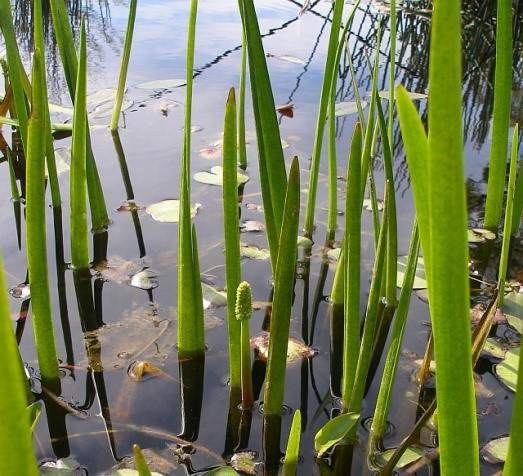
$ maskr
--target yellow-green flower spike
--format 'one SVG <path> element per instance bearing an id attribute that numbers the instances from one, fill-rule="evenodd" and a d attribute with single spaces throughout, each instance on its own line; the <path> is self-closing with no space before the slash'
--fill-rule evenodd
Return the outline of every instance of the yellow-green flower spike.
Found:
<path id="1" fill-rule="evenodd" d="M 235 308 L 236 318 L 241 321 L 246 321 L 251 318 L 252 310 L 252 297 L 251 288 L 248 282 L 244 281 L 239 284 L 237 289 L 237 293 L 236 304 Z"/>

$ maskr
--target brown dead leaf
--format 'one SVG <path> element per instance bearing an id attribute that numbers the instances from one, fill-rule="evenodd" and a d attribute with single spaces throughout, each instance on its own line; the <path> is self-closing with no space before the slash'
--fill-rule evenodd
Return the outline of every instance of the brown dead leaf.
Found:
<path id="1" fill-rule="evenodd" d="M 281 105 L 276 108 L 277 112 L 284 116 L 289 118 L 293 118 L 294 114 L 294 104 L 292 103 L 287 103 L 289 104 Z"/>

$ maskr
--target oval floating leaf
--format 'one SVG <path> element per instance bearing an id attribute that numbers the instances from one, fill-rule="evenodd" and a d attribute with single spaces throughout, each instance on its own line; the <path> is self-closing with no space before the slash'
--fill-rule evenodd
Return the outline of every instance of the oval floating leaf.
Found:
<path id="1" fill-rule="evenodd" d="M 423 257 L 419 257 L 417 264 L 413 287 L 414 290 L 425 289 L 428 287 L 426 279 L 424 263 Z M 406 271 L 407 263 L 407 256 L 400 256 L 397 261 L 397 286 L 402 287 Z"/>
<path id="2" fill-rule="evenodd" d="M 502 309 L 509 324 L 512 327 L 516 330 L 521 334 L 523 334 L 523 293 L 511 292 L 504 299 Z"/>
<path id="3" fill-rule="evenodd" d="M 253 220 L 245 220 L 240 224 L 240 228 L 241 232 L 260 232 L 265 230 L 265 227 L 263 223 L 259 221 Z"/>
<path id="4" fill-rule="evenodd" d="M 415 447 L 409 446 L 405 451 L 400 458 L 398 462 L 395 467 L 396 470 L 400 470 L 404 468 L 417 461 L 424 456 L 424 452 L 420 449 Z M 385 465 L 396 451 L 394 447 L 376 455 L 380 464 Z"/>
<path id="5" fill-rule="evenodd" d="M 223 186 L 223 170 L 222 166 L 213 166 L 210 171 L 204 171 L 195 173 L 193 177 L 195 181 L 205 184 L 217 186 Z M 238 185 L 243 184 L 249 181 L 249 177 L 245 174 L 242 171 L 238 170 L 237 175 Z"/>
<path id="6" fill-rule="evenodd" d="M 314 441 L 315 450 L 318 452 L 318 456 L 322 455 L 336 444 L 343 440 L 359 421 L 359 414 L 351 413 L 344 413 L 330 420 L 316 433 Z"/>
<path id="7" fill-rule="evenodd" d="M 358 112 L 358 106 L 356 101 L 347 101 L 343 102 L 335 104 L 335 116 L 351 115 Z M 366 107 L 368 103 L 365 101 L 361 101 L 362 108 Z"/>
<path id="8" fill-rule="evenodd" d="M 468 229 L 468 243 L 483 243 L 489 240 L 496 240 L 496 234 L 490 230 L 479 228 Z"/>
<path id="9" fill-rule="evenodd" d="M 299 64 L 304 65 L 307 63 L 304 60 L 295 56 L 289 55 L 276 55 L 269 53 L 267 53 L 267 57 L 272 58 L 278 59 L 284 61 L 295 64 Z"/>
<path id="10" fill-rule="evenodd" d="M 186 80 L 182 79 L 165 79 L 163 80 L 155 80 L 141 83 L 135 86 L 140 89 L 147 89 L 151 90 L 160 89 L 167 89 L 180 87 L 186 85 Z"/>
<path id="11" fill-rule="evenodd" d="M 164 223 L 179 223 L 180 200 L 176 199 L 168 199 L 160 202 L 154 203 L 146 207 L 146 211 L 156 221 Z M 193 219 L 197 214 L 202 205 L 199 203 L 195 203 L 191 209 L 191 215 Z"/>
<path id="12" fill-rule="evenodd" d="M 266 260 L 270 258 L 270 254 L 269 250 L 260 248 L 256 246 L 240 243 L 240 255 L 246 258 L 258 260 Z"/>
<path id="13" fill-rule="evenodd" d="M 150 290 L 159 287 L 158 276 L 156 272 L 150 268 L 146 268 L 133 275 L 130 280 L 130 286 L 138 288 L 144 290 Z"/>
<path id="14" fill-rule="evenodd" d="M 413 100 L 419 100 L 428 98 L 427 94 L 414 92 L 406 91 L 408 97 Z M 381 91 L 377 94 L 383 99 L 389 100 L 389 96 L 390 96 L 388 89 L 387 91 Z"/>
<path id="15" fill-rule="evenodd" d="M 206 472 L 201 475 L 203 476 L 241 476 L 240 474 L 231 467 L 229 466 L 225 466 L 223 467 L 217 468 L 207 471 Z"/>
<path id="16" fill-rule="evenodd" d="M 223 291 L 219 291 L 213 287 L 207 284 L 202 282 L 201 284 L 202 288 L 203 302 L 204 306 L 204 310 L 221 307 L 227 306 L 227 294 Z"/>
<path id="17" fill-rule="evenodd" d="M 503 463 L 506 459 L 508 453 L 509 439 L 511 439 L 507 436 L 494 439 L 485 444 L 481 450 L 481 454 L 484 459 L 488 462 L 494 464 Z"/>
<path id="18" fill-rule="evenodd" d="M 256 461 L 257 453 L 253 451 L 243 451 L 236 453 L 232 456 L 230 461 L 231 465 L 235 470 L 240 472 L 246 474 L 252 475 L 258 473 L 256 468 L 259 463 Z"/>
<path id="19" fill-rule="evenodd" d="M 306 358 L 310 358 L 318 354 L 315 350 L 308 346 L 303 342 L 295 338 L 290 337 L 288 341 L 286 365 L 288 365 Z M 269 341 L 270 335 L 268 332 L 264 332 L 252 338 L 251 339 L 251 346 L 255 350 L 257 359 L 266 362 L 268 358 L 269 348 Z"/>
<path id="20" fill-rule="evenodd" d="M 519 360 L 520 347 L 507 349 L 504 360 L 495 366 L 494 369 L 496 375 L 500 381 L 512 391 L 515 392 L 517 387 Z"/>

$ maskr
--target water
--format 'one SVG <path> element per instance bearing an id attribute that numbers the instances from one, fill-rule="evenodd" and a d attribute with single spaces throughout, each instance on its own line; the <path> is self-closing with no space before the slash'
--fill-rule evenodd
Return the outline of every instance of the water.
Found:
<path id="1" fill-rule="evenodd" d="M 206 364 L 178 363 L 176 351 L 176 278 L 177 224 L 156 223 L 145 211 L 115 211 L 132 196 L 140 207 L 178 195 L 185 88 L 149 92 L 135 86 L 145 81 L 184 77 L 186 29 L 189 1 L 139 1 L 127 96 L 134 104 L 125 112 L 125 127 L 120 129 L 120 152 L 107 130 L 92 131 L 93 145 L 112 222 L 107 235 L 98 236 L 94 252 L 109 257 L 109 263 L 127 262 L 128 268 L 148 266 L 159 272 L 159 287 L 146 291 L 95 276 L 91 286 L 86 279 L 75 289 L 72 272 L 56 262 L 53 216 L 48 212 L 48 249 L 58 351 L 64 366 L 60 398 L 44 397 L 45 409 L 36 432 L 37 451 L 40 461 L 73 456 L 94 475 L 107 470 L 130 453 L 132 443 L 163 452 L 169 461 L 177 461 L 178 445 L 192 440 L 192 448 L 183 447 L 194 471 L 224 463 L 236 449 L 253 449 L 259 461 L 278 459 L 278 422 L 264 432 L 260 407 L 242 418 L 235 399 L 229 400 L 224 308 L 207 311 Z M 304 418 L 299 475 L 329 474 L 325 466 L 345 465 L 341 474 L 365 474 L 366 427 L 362 423 L 353 456 L 338 454 L 338 460 L 315 462 L 312 451 L 314 435 L 338 404 L 331 398 L 330 357 L 331 322 L 327 300 L 332 281 L 334 264 L 321 261 L 325 239 L 327 163 L 322 162 L 313 251 L 301 250 L 290 333 L 319 351 L 315 357 L 288 367 L 285 403 L 288 409 L 281 417 L 281 447 L 283 451 L 293 410 L 300 409 Z M 294 103 L 294 118 L 281 118 L 282 137 L 290 146 L 284 150 L 288 165 L 293 155 L 300 157 L 302 188 L 307 188 L 309 160 L 326 51 L 331 1 L 312 1 L 311 10 L 299 17 L 301 3 L 289 0 L 259 0 L 256 4 L 267 53 L 302 58 L 303 65 L 267 58 L 277 104 Z M 235 0 L 200 0 L 197 36 L 193 124 L 202 130 L 193 135 L 192 171 L 207 170 L 221 161 L 202 158 L 198 152 L 221 138 L 225 102 L 229 87 L 239 85 L 241 29 Z M 491 2 L 475 1 L 465 4 L 464 70 L 466 157 L 472 224 L 480 223 L 489 143 L 493 66 L 494 9 Z M 102 1 L 68 5 L 76 33 L 81 12 L 88 19 L 89 89 L 92 93 L 116 84 L 128 8 L 127 3 Z M 423 355 L 429 333 L 427 305 L 413 296 L 401 365 L 394 391 L 390 433 L 384 443 L 394 447 L 409 431 L 421 413 L 417 402 L 431 397 L 431 388 L 421 393 L 413 378 L 415 359 Z M 430 18 L 429 3 L 415 2 L 398 15 L 397 79 L 411 91 L 426 92 Z M 192 201 L 203 204 L 196 219 L 203 280 L 221 289 L 224 285 L 221 189 L 192 181 Z M 508 431 L 512 394 L 491 374 L 491 364 L 483 358 L 477 370 L 490 392 L 478 397 L 478 411 L 492 414 L 479 416 L 481 444 Z M 6 163 L 0 165 L 0 230 L 9 286 L 25 281 L 24 220 L 19 248 L 9 188 Z M 373 55 L 377 30 L 384 4 L 361 4 L 349 37 L 360 93 L 364 98 L 371 89 L 365 54 Z M 394 135 L 396 146 L 395 172 L 398 203 L 399 254 L 406 254 L 413 212 L 409 181 L 397 126 Z M 252 205 L 261 205 L 253 121 L 248 103 L 249 181 L 243 189 L 241 220 L 263 220 L 263 214 Z M 270 262 L 243 260 L 242 276 L 252 284 L 256 302 L 270 300 Z M 53 103 L 69 105 L 53 37 L 46 36 L 49 86 Z M 38 376 L 29 311 L 28 321 L 18 320 L 16 326 L 23 357 L 38 386 Z M 362 301 L 366 303 L 373 249 L 371 214 L 364 211 Z M 29 59 L 31 48 L 30 2 L 18 1 L 14 4 L 23 57 Z M 516 29 L 515 69 L 513 121 L 522 119 L 521 33 Z M 344 176 L 349 140 L 356 115 L 338 118 L 339 175 Z M 148 360 L 162 370 L 159 376 L 138 382 L 130 380 L 127 369 L 134 360 Z M 344 57 L 338 83 L 337 101 L 354 99 L 347 61 Z M 65 262 L 69 260 L 68 209 L 68 173 L 60 177 L 63 203 Z M 372 415 L 381 366 L 367 396 L 362 416 L 364 421 Z M 252 336 L 266 328 L 266 310 L 262 305 L 251 321 Z M 267 248 L 264 233 L 244 233 L 241 241 Z M 261 394 L 265 366 L 258 361 L 253 368 L 256 393 Z M 14 320 L 27 311 L 28 301 L 10 299 Z M 387 89 L 387 56 L 380 54 L 380 89 Z M 165 473 L 182 475 L 188 470 L 177 462 Z M 379 156 L 375 172 L 380 192 L 383 180 Z M 439 474 L 436 463 L 416 474 Z M 483 463 L 482 474 L 492 474 L 499 468 Z M 4 126 L 3 133 L 8 143 L 12 142 L 10 130 Z M 70 146 L 70 139 L 57 140 L 58 147 Z M 420 441 L 430 447 L 430 435 L 423 434 Z M 122 165 L 128 166 L 129 182 L 124 180 Z M 388 49 L 388 37 L 385 31 L 382 50 Z M 498 335 L 508 332 L 505 326 L 498 327 Z M 339 181 L 340 201 L 345 183 Z M 425 117 L 426 100 L 419 103 Z"/>

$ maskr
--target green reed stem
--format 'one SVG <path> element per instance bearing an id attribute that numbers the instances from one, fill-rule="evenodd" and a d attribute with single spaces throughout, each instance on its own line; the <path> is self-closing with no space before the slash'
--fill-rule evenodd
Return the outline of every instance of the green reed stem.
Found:
<path id="1" fill-rule="evenodd" d="M 139 476 L 152 476 L 151 471 L 150 471 L 141 451 L 140 445 L 134 443 L 133 448 L 133 454 L 135 465 L 137 471 Z"/>
<path id="2" fill-rule="evenodd" d="M 489 164 L 489 172 L 484 223 L 484 227 L 496 231 L 501 221 L 506 174 L 509 123 L 510 119 L 512 91 L 512 0 L 497 0 L 496 43 L 496 61 L 494 91 L 494 102 L 492 126 L 492 139 Z"/>
<path id="3" fill-rule="evenodd" d="M 39 473 L 34 453 L 29 417 L 26 408 L 27 404 L 26 391 L 27 381 L 21 364 L 19 351 L 13 331 L 8 302 L 6 292 L 0 292 L 0 338 L 2 342 L 0 346 L 0 358 L 3 363 L 2 376 L 4 388 L 9 390 L 0 392 L 0 441 L 0 474 L 7 475 L 18 475 L 37 476 Z M 8 289 L 4 274 L 3 261 L 0 255 L 0 290 Z"/>
<path id="4" fill-rule="evenodd" d="M 328 209 L 327 232 L 330 233 L 335 233 L 337 226 L 337 219 L 338 213 L 337 206 L 337 183 L 337 161 L 336 138 L 336 127 L 335 106 L 336 92 L 335 88 L 331 88 L 328 115 L 328 165 L 329 163 L 328 179 L 329 183 L 328 188 Z"/>
<path id="5" fill-rule="evenodd" d="M 287 182 L 286 171 L 279 127 L 266 59 L 253 0 L 239 0 L 239 5 L 246 37 L 251 89 L 258 144 L 260 181 L 261 187 L 266 226 L 266 231 L 270 249 L 272 270 L 274 276 L 278 253 L 279 236 L 283 220 L 283 212 Z"/>
<path id="6" fill-rule="evenodd" d="M 516 193 L 516 180 L 517 170 L 518 148 L 518 127 L 517 123 L 513 130 L 512 146 L 508 188 L 505 209 L 505 214 L 502 245 L 498 276 L 498 306 L 502 307 L 504 299 L 504 293 L 506 277 L 509 259 L 512 223 L 514 207 L 514 200 Z"/>
<path id="7" fill-rule="evenodd" d="M 116 94 L 115 102 L 110 125 L 111 132 L 117 130 L 125 91 L 128 69 L 131 51 L 134 29 L 136 16 L 137 0 L 131 0 L 129 8 L 129 14 L 127 27 L 122 57 L 121 61 L 119 79 Z"/>
<path id="8" fill-rule="evenodd" d="M 236 292 L 241 280 L 240 234 L 239 227 L 238 193 L 237 172 L 237 137 L 235 91 L 232 87 L 227 98 L 224 126 L 223 149 L 223 196 L 226 276 L 227 292 L 227 312 L 230 383 L 231 387 L 240 387 L 242 380 L 241 372 L 242 366 L 240 356 L 240 335 L 243 335 L 243 327 L 237 319 L 235 314 Z"/>
<path id="9" fill-rule="evenodd" d="M 299 455 L 300 442 L 302 419 L 300 410 L 296 410 L 294 413 L 293 419 L 289 435 L 286 451 L 282 469 L 282 476 L 294 476 L 297 474 L 297 470 Z"/>
<path id="10" fill-rule="evenodd" d="M 387 232 L 389 213 L 385 212 L 381 227 L 377 250 L 374 263 L 367 307 L 364 324 L 363 334 L 361 340 L 361 345 L 356 348 L 359 350 L 353 388 L 350 393 L 350 399 L 344 399 L 345 409 L 351 412 L 360 413 L 367 377 L 372 355 L 374 341 L 378 319 L 378 312 L 382 279 L 382 275 L 385 265 L 387 238 Z M 385 209 L 388 205 L 389 190 L 393 186 L 387 181 L 387 186 L 385 200 Z"/>
<path id="11" fill-rule="evenodd" d="M 32 109 L 28 132 L 26 171 L 26 227 L 27 259 L 33 311 L 33 325 L 36 347 L 41 375 L 44 383 L 55 391 L 59 388 L 59 371 L 54 334 L 48 276 L 46 236 L 45 171 L 45 120 L 43 116 L 45 96 L 45 83 L 41 52 L 38 48 L 34 53 L 32 75 L 33 87 L 31 104 Z"/>
<path id="12" fill-rule="evenodd" d="M 511 236 L 516 236 L 519 230 L 521 219 L 523 212 L 523 165 L 520 164 L 516 181 L 514 198 L 512 219 Z M 518 131 L 518 132 L 514 132 L 515 136 L 513 136 L 512 149 L 512 155 L 516 154 L 517 157 L 519 154 L 519 125 L 517 123 L 515 127 Z M 514 147 L 517 149 L 514 152 Z"/>
<path id="13" fill-rule="evenodd" d="M 193 77 L 195 47 L 196 25 L 198 4 L 198 0 L 191 0 L 189 17 L 186 60 L 186 93 L 184 139 L 182 154 L 180 194 L 180 219 L 179 226 L 178 263 L 178 346 L 180 355 L 187 358 L 197 358 L 204 354 L 205 348 L 203 308 L 197 245 L 195 228 L 191 226 L 190 193 L 190 168 Z"/>
<path id="14" fill-rule="evenodd" d="M 333 77 L 337 71 L 337 66 L 335 62 L 345 1 L 343 0 L 335 0 L 333 10 L 332 21 L 327 50 L 327 55 L 324 70 L 324 75 L 320 99 L 312 157 L 310 173 L 304 229 L 306 235 L 312 235 L 313 231 L 319 169 L 320 165 L 326 118 L 333 81 Z"/>
<path id="15" fill-rule="evenodd" d="M 70 211 L 71 233 L 71 255 L 73 267 L 79 269 L 87 269 L 89 265 L 88 227 L 87 222 L 87 174 L 86 170 L 87 150 L 86 92 L 87 88 L 87 61 L 85 24 L 82 19 L 80 38 L 80 45 L 77 81 L 75 88 L 75 93 L 71 158 L 70 185 Z"/>
<path id="16" fill-rule="evenodd" d="M 376 444 L 383 436 L 387 427 L 387 420 L 391 404 L 392 393 L 398 365 L 409 310 L 419 251 L 419 237 L 417 225 L 414 225 L 409 248 L 407 267 L 391 336 L 391 340 L 382 377 L 371 427 L 371 435 L 370 437 L 371 447 L 374 448 Z"/>
<path id="17" fill-rule="evenodd" d="M 342 243 L 339 257 L 333 281 L 331 293 L 330 297 L 330 301 L 331 305 L 343 305 L 345 299 L 344 295 L 345 291 L 345 278 L 347 270 L 346 269 L 346 262 L 344 250 L 345 246 L 344 243 L 345 239 Z"/>
<path id="18" fill-rule="evenodd" d="M 290 170 L 283 215 L 283 222 L 280 234 L 279 252 L 275 275 L 273 307 L 271 318 L 267 373 L 264 398 L 264 412 L 268 415 L 280 415 L 283 405 L 285 385 L 285 377 L 290 321 L 290 317 L 292 306 L 297 250 L 297 242 L 300 206 L 300 173 L 298 159 L 294 157 Z"/>
<path id="19" fill-rule="evenodd" d="M 6 150 L 6 155 L 9 167 L 10 183 L 12 202 L 20 202 L 20 193 L 18 188 L 17 181 L 12 159 L 12 157 L 9 147 Z"/>
<path id="20" fill-rule="evenodd" d="M 391 0 L 390 5 L 390 51 L 389 74 L 388 122 L 388 139 L 392 160 L 394 157 L 394 151 L 393 132 L 394 120 L 395 98 L 395 89 L 396 53 L 397 31 L 397 9 L 396 0 Z"/>
<path id="21" fill-rule="evenodd" d="M 25 150 L 27 149 L 28 123 L 28 119 L 27 98 L 24 89 L 24 81 L 23 77 L 25 73 L 21 62 L 14 29 L 10 0 L 0 0 L 0 27 L 5 45 L 6 50 L 7 62 L 9 70 L 9 76 L 13 92 L 14 108 L 19 123 L 20 133 Z"/>
<path id="22" fill-rule="evenodd" d="M 360 345 L 360 309 L 361 265 L 361 202 L 360 202 L 362 134 L 361 124 L 358 122 L 355 127 L 352 139 L 347 172 L 345 218 L 346 222 L 343 253 L 347 259 L 345 279 L 344 304 L 344 335 L 343 358 L 342 399 L 346 408 L 355 384 L 355 380 L 358 352 Z"/>
<path id="23" fill-rule="evenodd" d="M 461 88 L 462 84 L 461 51 L 461 1 L 449 0 L 444 3 L 435 2 L 433 13 L 429 74 L 429 104 L 428 177 L 429 217 L 430 255 L 428 279 L 437 371 L 436 376 L 439 439 L 441 454 L 441 474 L 466 474 L 472 476 L 479 474 L 478 439 L 476 409 L 471 360 L 471 335 L 470 328 L 466 194 L 464 173 Z"/>
<path id="24" fill-rule="evenodd" d="M 251 371 L 251 362 L 250 355 L 251 351 L 250 344 L 250 330 L 249 325 L 252 313 L 252 297 L 250 285 L 246 282 L 243 282 L 238 285 L 235 307 L 235 315 L 237 320 L 241 326 L 241 349 L 239 354 L 241 357 L 241 378 L 242 406 L 245 410 L 252 408 L 254 400 L 253 393 Z"/>
<path id="25" fill-rule="evenodd" d="M 241 64 L 239 92 L 238 121 L 238 160 L 239 166 L 243 169 L 247 169 L 247 155 L 246 136 L 245 113 L 246 103 L 247 63 L 247 41 L 245 32 L 242 29 L 242 41 Z"/>

